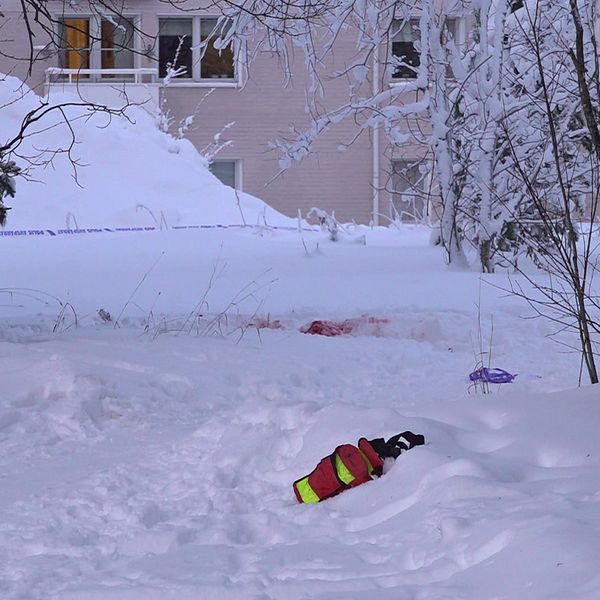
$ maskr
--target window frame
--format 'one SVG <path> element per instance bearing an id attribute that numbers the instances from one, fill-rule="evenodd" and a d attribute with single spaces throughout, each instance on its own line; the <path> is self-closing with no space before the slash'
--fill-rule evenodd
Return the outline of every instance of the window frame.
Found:
<path id="1" fill-rule="evenodd" d="M 405 222 L 419 222 L 424 220 L 429 214 L 429 199 L 427 193 L 427 184 L 431 175 L 431 165 L 430 161 L 414 157 L 396 158 L 390 159 L 390 217 L 394 220 L 399 220 Z M 428 171 L 418 178 L 416 184 L 412 184 L 405 179 L 414 192 L 400 191 L 395 191 L 395 177 L 401 177 L 401 171 L 406 168 L 413 167 L 419 170 L 420 165 L 424 163 L 428 165 Z M 404 195 L 411 196 L 411 202 L 407 204 L 407 208 L 411 208 L 412 212 L 408 210 L 399 210 L 397 198 Z M 420 212 L 416 206 L 416 200 L 421 200 Z M 401 163 L 405 166 L 398 170 L 395 165 Z"/>
<path id="2" fill-rule="evenodd" d="M 239 158 L 216 158 L 211 160 L 209 164 L 209 170 L 211 165 L 215 163 L 234 163 L 234 185 L 233 189 L 237 191 L 243 191 L 242 184 L 242 160 Z M 210 172 L 221 181 L 212 171 Z M 223 185 L 228 185 L 224 184 L 222 181 Z"/>
<path id="3" fill-rule="evenodd" d="M 392 60 L 390 64 L 391 69 L 390 78 L 391 84 L 394 85 L 409 81 L 414 81 L 417 77 L 417 73 L 412 72 L 409 66 L 395 65 L 393 60 L 399 55 L 393 54 L 393 48 L 394 38 L 403 28 L 399 28 L 393 35 L 390 35 L 389 50 Z M 415 42 L 420 41 L 420 30 L 419 26 L 420 16 L 413 16 L 408 19 L 394 19 L 392 25 L 392 29 L 395 22 L 405 22 L 405 26 L 409 25 L 417 30 L 418 35 L 412 43 L 417 59 L 416 70 L 420 65 L 420 52 L 414 48 Z M 446 23 L 451 22 L 454 26 L 454 34 L 455 43 L 461 45 L 464 38 L 464 31 L 463 29 L 464 19 L 458 16 L 449 15 L 446 19 Z M 396 72 L 403 69 L 410 74 L 397 76 Z M 449 77 L 452 78 L 451 72 Z"/>
<path id="4" fill-rule="evenodd" d="M 171 19 L 184 20 L 188 19 L 192 21 L 192 77 L 177 77 L 172 79 L 169 83 L 169 87 L 230 87 L 235 88 L 240 85 L 240 71 L 235 44 L 232 43 L 232 63 L 234 76 L 231 78 L 220 77 L 208 78 L 201 78 L 201 72 L 202 50 L 200 47 L 201 41 L 201 20 L 216 20 L 220 16 L 211 14 L 182 15 L 172 14 L 157 14 L 158 32 L 158 40 L 160 37 L 161 21 Z M 157 59 L 160 78 L 160 55 Z"/>
<path id="5" fill-rule="evenodd" d="M 400 55 L 395 54 L 393 50 L 394 38 L 407 26 L 411 28 L 411 34 L 416 30 L 418 33 L 417 37 L 412 41 L 413 51 L 417 60 L 416 69 L 420 64 L 420 53 L 415 47 L 415 42 L 420 39 L 420 30 L 419 25 L 420 17 L 411 17 L 408 19 L 394 19 L 392 23 L 392 29 L 396 24 L 405 23 L 395 31 L 390 37 L 390 54 L 392 58 L 391 67 L 391 73 L 390 77 L 393 82 L 398 82 L 416 79 L 417 74 L 411 70 L 409 66 L 394 64 L 394 59 L 399 58 Z M 408 75 L 397 75 L 397 73 L 403 69 Z M 406 55 L 401 55 L 405 58 L 409 57 Z"/>
<path id="6" fill-rule="evenodd" d="M 59 28 L 58 37 L 61 41 L 58 56 L 58 67 L 65 69 L 71 68 L 61 65 L 61 53 L 69 49 L 62 46 L 64 21 L 71 19 L 78 20 L 88 20 L 88 48 L 82 50 L 88 51 L 88 69 L 101 71 L 105 69 L 102 64 L 103 51 L 109 50 L 102 47 L 102 21 L 111 21 L 101 15 L 89 13 L 62 13 L 56 17 L 56 27 Z M 139 29 L 141 16 L 137 13 L 125 13 L 121 15 L 133 24 L 132 40 L 133 44 L 130 49 L 133 59 L 132 69 L 140 69 L 140 43 L 137 29 Z M 105 76 L 100 73 L 92 76 L 85 75 L 79 76 L 83 83 L 115 82 L 115 75 Z M 125 82 L 131 78 L 126 75 L 122 78 Z M 81 49 L 72 49 L 76 52 Z"/>
<path id="7" fill-rule="evenodd" d="M 191 32 L 192 30 L 190 47 L 191 57 L 191 65 L 192 73 L 188 76 L 189 74 L 181 75 L 171 81 L 169 85 L 173 85 L 176 81 L 188 83 L 193 81 L 194 64 L 196 60 L 196 51 L 194 48 L 194 41 L 196 34 L 194 27 L 194 17 L 189 15 L 171 15 L 166 17 L 160 16 L 157 17 L 157 42 L 158 54 L 157 59 L 158 75 L 159 79 L 165 78 L 161 71 L 161 59 L 160 55 L 161 35 L 161 21 L 165 20 L 178 21 L 191 21 L 192 23 Z"/>
<path id="8" fill-rule="evenodd" d="M 91 18 L 86 16 L 62 16 L 57 26 L 59 30 L 58 35 L 60 42 L 60 46 L 58 54 L 58 67 L 69 69 L 76 68 L 61 65 L 63 58 L 63 52 L 66 57 L 71 53 L 86 57 L 87 66 L 79 67 L 81 69 L 90 69 L 92 57 L 92 45 Z M 85 48 L 81 47 L 70 46 L 67 42 L 67 34 L 64 32 L 66 27 L 65 22 L 68 20 L 87 21 L 87 44 Z M 72 30 L 78 33 L 83 33 L 76 29 L 71 27 Z"/>

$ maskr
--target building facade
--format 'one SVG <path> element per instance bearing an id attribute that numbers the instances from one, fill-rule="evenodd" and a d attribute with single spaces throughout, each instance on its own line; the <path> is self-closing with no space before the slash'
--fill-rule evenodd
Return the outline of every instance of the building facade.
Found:
<path id="1" fill-rule="evenodd" d="M 282 173 L 272 141 L 294 129 L 302 131 L 312 123 L 306 109 L 306 90 L 308 82 L 302 55 L 292 58 L 292 77 L 286 82 L 277 57 L 268 52 L 258 52 L 249 66 L 240 62 L 234 47 L 216 49 L 214 42 L 205 43 L 216 27 L 218 15 L 209 11 L 188 12 L 159 0 L 127 0 L 122 9 L 123 19 L 102 16 L 81 1 L 47 3 L 60 49 L 51 43 L 48 31 L 35 28 L 34 63 L 29 70 L 29 43 L 20 3 L 16 0 L 3 2 L 2 31 L 5 36 L 0 71 L 18 76 L 39 94 L 51 94 L 55 89 L 76 91 L 83 99 L 103 103 L 141 102 L 147 110 L 167 112 L 174 128 L 189 115 L 195 118 L 184 134 L 202 152 L 222 146 L 212 159 L 211 171 L 225 183 L 266 200 L 269 205 L 289 216 L 304 215 L 314 206 L 333 212 L 338 220 L 385 225 L 391 219 L 419 220 L 427 218 L 430 209 L 425 190 L 431 185 L 424 150 L 416 144 L 388 145 L 382 131 L 366 127 L 357 138 L 360 125 L 351 118 L 344 120 L 318 139 L 311 154 Z M 416 75 L 409 65 L 418 66 L 418 19 L 398 23 L 389 45 L 372 64 L 367 85 L 372 93 L 393 86 L 401 86 Z M 326 72 L 346 67 L 355 53 L 356 35 L 350 31 L 339 35 Z M 349 97 L 347 78 L 328 79 L 321 112 L 347 104 Z M 448 25 L 457 37 L 464 36 L 464 25 L 457 19 Z M 181 74 L 164 82 L 173 61 Z M 401 56 L 408 67 L 393 66 L 393 57 Z"/>

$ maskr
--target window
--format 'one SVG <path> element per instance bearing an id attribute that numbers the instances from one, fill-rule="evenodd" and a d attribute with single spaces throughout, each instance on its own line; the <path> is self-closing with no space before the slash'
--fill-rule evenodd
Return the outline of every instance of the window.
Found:
<path id="1" fill-rule="evenodd" d="M 392 25 L 392 54 L 395 66 L 392 77 L 396 79 L 416 78 L 416 70 L 417 70 L 420 64 L 420 55 L 415 43 L 420 40 L 419 23 L 419 19 L 411 19 L 409 20 L 396 20 Z M 396 64 L 399 62 L 403 64 Z"/>
<path id="2" fill-rule="evenodd" d="M 160 19 L 159 24 L 159 77 L 165 77 L 169 66 L 186 69 L 180 77 L 185 78 L 192 78 L 192 51 L 193 21 L 191 18 L 187 19 L 174 19 Z"/>
<path id="3" fill-rule="evenodd" d="M 201 78 L 228 78 L 230 79 L 234 77 L 234 68 L 233 53 L 230 44 L 226 49 L 219 50 L 214 47 L 214 39 L 210 38 L 217 25 L 217 19 L 201 19 L 201 42 L 207 44 L 201 60 Z"/>
<path id="4" fill-rule="evenodd" d="M 60 20 L 60 39 L 59 66 L 66 69 L 132 69 L 134 65 L 134 26 L 131 18 L 120 17 L 113 19 L 105 18 L 81 17 L 73 18 L 67 17 Z M 104 74 L 100 77 L 114 78 L 123 76 L 115 74 Z M 87 74 L 81 74 L 80 78 L 90 78 Z"/>
<path id="5" fill-rule="evenodd" d="M 222 183 L 235 189 L 239 189 L 238 165 L 238 161 L 234 160 L 214 160 L 209 166 L 210 172 L 218 178 Z"/>
<path id="6" fill-rule="evenodd" d="M 61 68 L 76 69 L 86 69 L 90 68 L 90 44 L 89 19 L 64 19 L 60 25 L 60 35 L 61 47 L 59 55 L 59 64 Z"/>
<path id="7" fill-rule="evenodd" d="M 159 19 L 159 77 L 165 77 L 169 65 L 185 69 L 185 73 L 178 77 L 195 81 L 218 79 L 231 80 L 235 79 L 234 57 L 231 45 L 221 49 L 215 47 L 215 39 L 219 38 L 221 31 L 218 27 L 218 19 L 205 17 L 191 17 L 189 18 L 167 18 Z"/>
<path id="8" fill-rule="evenodd" d="M 117 20 L 110 20 L 102 19 L 101 24 L 101 69 L 130 69 L 134 67 L 134 34 L 133 25 L 130 20 L 120 18 Z"/>
<path id="9" fill-rule="evenodd" d="M 392 219 L 397 220 L 420 221 L 427 215 L 427 206 L 424 182 L 426 175 L 421 169 L 421 165 L 418 160 L 400 160 L 392 162 L 391 182 L 392 188 Z"/>
<path id="10" fill-rule="evenodd" d="M 392 75 L 392 79 L 408 79 L 415 78 L 417 74 L 417 70 L 420 65 L 420 51 L 417 46 L 420 41 L 419 19 L 414 18 L 409 20 L 395 20 L 392 25 L 392 53 L 394 68 Z M 455 18 L 448 18 L 445 23 L 444 34 L 453 39 L 458 39 L 458 20 Z"/>
<path id="11" fill-rule="evenodd" d="M 511 3 L 510 8 L 510 12 L 513 13 L 520 9 L 524 7 L 524 4 L 523 0 L 516 0 L 512 2 Z"/>

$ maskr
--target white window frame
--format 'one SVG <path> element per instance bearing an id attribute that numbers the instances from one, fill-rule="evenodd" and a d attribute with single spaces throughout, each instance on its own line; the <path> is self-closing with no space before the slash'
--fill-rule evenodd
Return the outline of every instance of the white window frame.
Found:
<path id="1" fill-rule="evenodd" d="M 423 201 L 422 210 L 422 214 L 418 214 L 415 205 L 414 198 L 420 195 L 417 193 L 412 193 L 406 194 L 412 197 L 412 208 L 413 212 L 405 211 L 400 212 L 394 202 L 394 197 L 403 194 L 394 190 L 394 175 L 400 171 L 395 168 L 395 163 L 402 163 L 407 167 L 413 165 L 417 166 L 424 161 L 416 157 L 395 158 L 390 161 L 390 179 L 392 186 L 389 198 L 390 216 L 392 220 L 396 220 L 412 222 L 423 222 L 428 218 L 430 211 L 430 202 L 427 196 L 427 187 L 431 180 L 431 163 L 427 161 L 428 169 L 428 173 L 423 176 L 418 186 L 411 186 L 421 192 Z M 404 219 L 403 215 L 409 216 L 409 219 Z"/>
<path id="2" fill-rule="evenodd" d="M 160 37 L 160 20 L 175 19 L 181 20 L 188 19 L 192 20 L 192 77 L 178 77 L 170 80 L 169 87 L 194 87 L 227 88 L 237 88 L 241 86 L 241 80 L 240 76 L 241 70 L 236 50 L 235 43 L 233 46 L 233 59 L 234 77 L 221 79 L 217 78 L 201 78 L 201 59 L 202 49 L 200 48 L 201 32 L 201 21 L 204 19 L 218 19 L 220 15 L 206 14 L 199 15 L 181 14 L 169 14 L 157 14 L 158 34 Z"/>
<path id="3" fill-rule="evenodd" d="M 464 43 L 465 37 L 465 19 L 460 17 L 449 15 L 446 20 L 455 22 L 455 43 L 460 46 Z M 394 86 L 413 81 L 417 78 L 416 72 L 413 77 L 394 77 L 394 71 L 396 67 L 392 61 L 390 67 L 390 72 L 389 76 L 390 80 L 390 85 Z M 405 21 L 412 27 L 416 26 L 418 31 L 420 31 L 419 25 L 420 17 L 414 16 Z M 394 55 L 392 51 L 393 36 L 391 35 L 389 43 L 389 53 L 393 60 Z M 403 21 L 403 19 L 395 19 L 399 22 Z"/>
<path id="4" fill-rule="evenodd" d="M 390 38 L 390 45 L 389 50 L 391 58 L 391 67 L 390 78 L 393 83 L 401 83 L 405 81 L 413 81 L 417 76 L 416 72 L 412 77 L 395 77 L 394 72 L 399 67 L 395 63 L 396 56 L 393 52 L 393 47 L 394 39 L 399 32 L 404 28 L 400 26 Z M 411 28 L 411 35 L 413 30 L 416 26 L 417 31 L 420 32 L 419 23 L 420 21 L 420 17 L 416 16 L 408 19 L 394 19 L 392 26 L 393 29 L 397 24 L 404 23 L 403 27 L 407 26 Z M 414 46 L 414 40 L 413 42 L 413 48 Z"/>
<path id="5" fill-rule="evenodd" d="M 239 191 L 243 191 L 242 170 L 242 159 L 238 158 L 216 158 L 209 162 L 210 164 L 217 163 L 234 163 L 234 173 L 235 185 L 233 189 Z"/>
<path id="6" fill-rule="evenodd" d="M 61 39 L 62 32 L 59 30 L 62 26 L 62 21 L 69 19 L 86 19 L 89 23 L 89 69 L 102 70 L 101 25 L 102 20 L 111 20 L 99 14 L 83 13 L 65 13 L 56 16 L 56 28 L 58 28 L 58 39 Z M 133 41 L 133 69 L 139 69 L 141 65 L 140 46 L 139 33 L 141 16 L 137 13 L 124 13 L 122 16 L 130 21 L 134 24 Z M 114 80 L 100 80 L 90 77 L 90 80 L 80 80 L 79 83 L 93 82 L 104 83 L 112 81 L 114 84 Z"/>

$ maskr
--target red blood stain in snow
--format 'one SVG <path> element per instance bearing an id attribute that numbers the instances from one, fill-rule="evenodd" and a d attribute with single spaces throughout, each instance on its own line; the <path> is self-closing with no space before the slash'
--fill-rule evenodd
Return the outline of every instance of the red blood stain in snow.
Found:
<path id="1" fill-rule="evenodd" d="M 314 335 L 319 335 L 331 337 L 350 334 L 363 325 L 381 325 L 389 322 L 388 319 L 369 316 L 364 316 L 357 318 L 344 320 L 340 322 L 325 320 L 315 320 L 306 327 L 300 329 L 304 333 Z M 381 335 L 380 329 L 376 327 L 374 335 Z"/>

